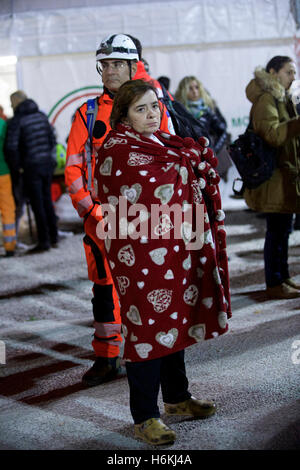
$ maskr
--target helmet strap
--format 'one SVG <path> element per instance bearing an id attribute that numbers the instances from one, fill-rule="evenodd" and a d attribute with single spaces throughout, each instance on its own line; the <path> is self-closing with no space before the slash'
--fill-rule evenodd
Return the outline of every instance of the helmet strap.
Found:
<path id="1" fill-rule="evenodd" d="M 108 94 L 108 96 L 112 99 L 114 99 L 114 94 L 109 90 L 105 87 L 103 87 L 103 91 L 107 94 Z"/>
<path id="2" fill-rule="evenodd" d="M 127 60 L 128 65 L 129 69 L 129 80 L 132 80 L 132 68 L 131 61 L 129 60 Z"/>

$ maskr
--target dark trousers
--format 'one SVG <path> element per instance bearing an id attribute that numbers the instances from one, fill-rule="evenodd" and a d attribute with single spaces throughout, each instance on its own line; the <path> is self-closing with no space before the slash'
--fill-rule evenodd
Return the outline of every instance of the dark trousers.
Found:
<path id="1" fill-rule="evenodd" d="M 138 362 L 126 362 L 127 378 L 128 378 L 130 393 L 130 409 L 135 424 L 138 424 L 150 418 L 159 418 L 160 414 L 157 402 L 160 385 L 161 386 L 162 396 L 165 403 L 175 404 L 189 399 L 192 396 L 188 390 L 188 380 L 186 376 L 184 357 L 184 350 L 153 360 Z"/>
<path id="2" fill-rule="evenodd" d="M 58 238 L 57 225 L 57 218 L 54 209 L 51 197 L 51 193 L 52 171 L 36 171 L 32 172 L 26 171 L 24 181 L 25 179 L 26 194 L 30 202 L 34 215 L 37 229 L 38 243 L 44 248 L 49 248 L 51 243 L 56 243 Z"/>
<path id="3" fill-rule="evenodd" d="M 264 250 L 265 274 L 265 279 L 267 287 L 274 287 L 279 285 L 289 277 L 288 256 L 288 248 L 289 236 L 292 230 L 292 224 L 293 214 L 267 213 L 266 216 L 266 221 L 267 227 L 265 239 Z"/>

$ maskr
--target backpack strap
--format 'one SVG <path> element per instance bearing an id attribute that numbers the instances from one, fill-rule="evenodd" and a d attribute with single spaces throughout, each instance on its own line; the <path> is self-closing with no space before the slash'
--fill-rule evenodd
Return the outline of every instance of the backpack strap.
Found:
<path id="1" fill-rule="evenodd" d="M 86 124 L 88 131 L 88 138 L 85 145 L 86 154 L 87 170 L 88 175 L 87 188 L 90 191 L 92 188 L 92 164 L 91 166 L 93 147 L 92 143 L 93 137 L 93 130 L 98 110 L 97 98 L 92 98 L 87 101 L 87 108 L 86 113 L 87 119 Z"/>

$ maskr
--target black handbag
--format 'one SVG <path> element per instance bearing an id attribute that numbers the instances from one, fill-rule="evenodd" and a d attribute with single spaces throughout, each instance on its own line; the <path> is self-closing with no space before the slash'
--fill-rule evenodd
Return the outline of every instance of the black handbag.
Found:
<path id="1" fill-rule="evenodd" d="M 244 186 L 249 189 L 255 189 L 271 177 L 276 166 L 276 158 L 277 150 L 269 145 L 258 135 L 254 132 L 250 120 L 250 122 L 244 134 L 240 135 L 232 144 L 228 146 L 228 151 L 242 179 Z"/>

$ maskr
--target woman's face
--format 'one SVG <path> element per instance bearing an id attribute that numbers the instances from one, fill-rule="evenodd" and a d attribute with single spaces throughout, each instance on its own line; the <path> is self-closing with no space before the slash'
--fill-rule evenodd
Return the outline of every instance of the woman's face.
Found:
<path id="1" fill-rule="evenodd" d="M 288 62 L 277 72 L 275 72 L 274 69 L 270 69 L 274 71 L 270 73 L 272 73 L 276 76 L 284 88 L 287 90 L 289 89 L 292 83 L 295 79 L 296 73 L 296 67 L 294 63 L 292 62 Z"/>
<path id="2" fill-rule="evenodd" d="M 149 137 L 158 130 L 160 126 L 161 114 L 157 97 L 154 91 L 148 90 L 145 94 L 132 104 L 129 106 L 128 111 L 127 118 L 123 121 L 130 125 L 135 130 L 144 136 Z"/>
<path id="3" fill-rule="evenodd" d="M 189 85 L 188 87 L 188 91 L 187 96 L 188 100 L 193 101 L 197 101 L 199 98 L 199 87 L 196 81 L 194 80 L 192 80 Z"/>

